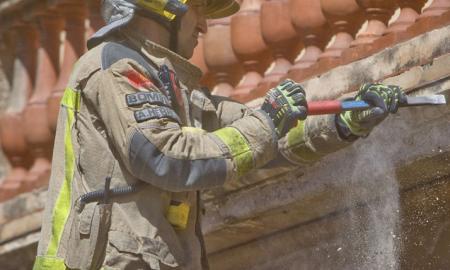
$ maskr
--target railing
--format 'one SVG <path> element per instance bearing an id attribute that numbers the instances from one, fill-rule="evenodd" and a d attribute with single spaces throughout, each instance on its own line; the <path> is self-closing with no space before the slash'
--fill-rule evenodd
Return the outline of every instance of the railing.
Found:
<path id="1" fill-rule="evenodd" d="M 0 53 L 4 72 L 8 81 L 9 89 L 1 89 L 9 93 L 9 99 L 6 107 L 0 117 L 0 134 L 1 146 L 11 165 L 11 169 L 2 182 L 0 188 L 0 201 L 9 199 L 19 193 L 28 191 L 47 185 L 50 173 L 53 140 L 59 108 L 59 102 L 73 66 L 76 61 L 85 51 L 85 42 L 87 34 L 94 32 L 102 23 L 98 12 L 100 1 L 96 0 L 88 1 L 53 1 L 53 5 L 45 1 L 35 1 L 31 4 L 19 10 L 1 15 L 1 35 L 0 40 L 2 44 Z M 86 28 L 86 19 L 90 22 Z M 60 40 L 63 35 L 65 40 Z"/>
<path id="2" fill-rule="evenodd" d="M 270 88 L 287 76 L 299 82 L 321 74 L 331 69 L 369 56 L 385 48 L 446 24 L 450 22 L 450 0 L 286 0 L 244 0 L 241 4 L 241 10 L 232 17 L 210 21 L 208 33 L 203 35 L 191 61 L 201 67 L 205 73 L 202 81 L 215 93 L 246 102 L 261 96 Z M 0 69 L 5 75 L 7 89 L 0 89 L 0 97 L 6 92 L 8 99 L 0 115 L 0 144 L 12 168 L 0 184 L 0 201 L 4 201 L 20 193 L 46 186 L 49 178 L 53 140 L 60 98 L 73 65 L 79 56 L 85 52 L 85 38 L 102 25 L 98 10 L 100 1 L 61 0 L 57 1 L 35 1 L 24 7 L 0 14 Z"/>

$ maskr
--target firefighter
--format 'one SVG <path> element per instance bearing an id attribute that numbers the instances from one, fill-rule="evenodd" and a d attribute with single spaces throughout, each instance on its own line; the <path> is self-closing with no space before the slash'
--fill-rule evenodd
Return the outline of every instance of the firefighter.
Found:
<path id="1" fill-rule="evenodd" d="M 339 115 L 311 117 L 306 120 L 307 106 L 304 89 L 294 81 L 287 80 L 269 91 L 261 108 L 254 110 L 222 97 L 213 96 L 199 85 L 201 71 L 187 61 L 192 55 L 199 34 L 207 31 L 206 19 L 229 16 L 239 10 L 239 4 L 232 0 L 113 0 L 103 0 L 101 12 L 106 24 L 88 40 L 89 51 L 81 57 L 75 66 L 61 102 L 46 209 L 34 269 L 208 269 L 200 224 L 200 209 L 199 190 L 220 186 L 266 164 L 278 157 L 294 164 L 309 164 L 324 155 L 349 145 L 359 137 L 364 137 L 391 112 L 395 112 L 404 94 L 398 87 L 375 84 L 364 85 L 355 98 L 364 100 L 372 104 L 374 108 L 361 112 L 347 112 Z"/>

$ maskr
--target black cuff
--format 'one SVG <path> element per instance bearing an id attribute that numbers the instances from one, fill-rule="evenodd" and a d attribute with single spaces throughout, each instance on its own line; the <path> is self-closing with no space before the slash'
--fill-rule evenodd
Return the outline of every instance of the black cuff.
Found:
<path id="1" fill-rule="evenodd" d="M 345 141 L 352 142 L 358 139 L 360 137 L 358 136 L 353 134 L 349 128 L 347 126 L 341 119 L 339 114 L 336 114 L 335 117 L 335 125 L 340 138 Z"/>

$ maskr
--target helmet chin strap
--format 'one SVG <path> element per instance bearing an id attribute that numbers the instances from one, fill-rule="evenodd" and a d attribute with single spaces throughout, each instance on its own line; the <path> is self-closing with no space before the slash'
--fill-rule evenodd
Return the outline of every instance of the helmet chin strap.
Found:
<path id="1" fill-rule="evenodd" d="M 171 22 L 170 23 L 170 36 L 169 49 L 174 52 L 177 53 L 178 53 L 178 34 L 180 27 L 180 20 L 177 15 L 177 17 Z"/>
<path id="2" fill-rule="evenodd" d="M 169 49 L 174 52 L 178 54 L 178 34 L 180 27 L 180 16 L 177 16 L 171 21 L 170 22 L 161 16 L 152 12 L 150 12 L 144 9 L 137 9 L 137 14 L 145 17 L 155 21 L 168 30 L 170 35 L 169 46 L 168 50 Z"/>

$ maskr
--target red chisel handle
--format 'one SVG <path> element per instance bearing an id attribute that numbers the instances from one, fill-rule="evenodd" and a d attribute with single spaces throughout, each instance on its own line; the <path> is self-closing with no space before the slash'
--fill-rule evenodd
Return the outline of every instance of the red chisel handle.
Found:
<path id="1" fill-rule="evenodd" d="M 315 115 L 332 114 L 336 114 L 342 112 L 341 101 L 337 100 L 329 100 L 325 101 L 314 101 L 308 102 L 308 115 Z"/>

